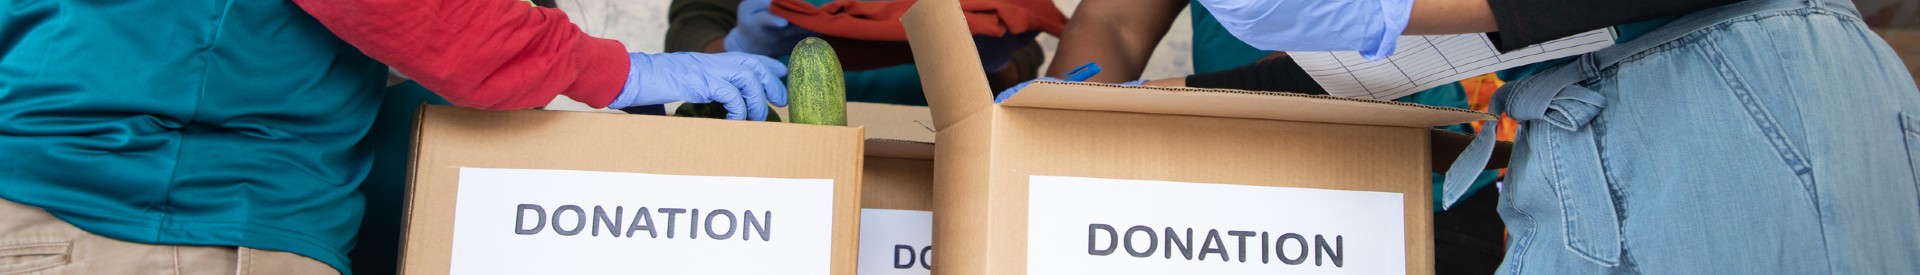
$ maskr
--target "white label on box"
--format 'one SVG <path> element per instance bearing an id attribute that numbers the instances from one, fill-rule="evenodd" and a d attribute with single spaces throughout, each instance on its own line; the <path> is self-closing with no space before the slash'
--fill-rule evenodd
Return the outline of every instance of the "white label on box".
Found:
<path id="1" fill-rule="evenodd" d="M 1134 180 L 1031 176 L 1030 181 L 1027 274 L 1405 274 L 1406 258 L 1402 194 L 1395 193 Z"/>
<path id="2" fill-rule="evenodd" d="M 881 209 L 862 209 L 860 231 L 860 247 L 858 275 L 905 274 L 930 274 L 931 261 L 932 212 L 928 211 Z"/>
<path id="3" fill-rule="evenodd" d="M 829 273 L 832 229 L 833 184 L 831 179 L 793 179 L 691 176 L 557 170 L 461 168 L 457 192 L 450 273 L 458 274 L 595 274 L 620 273 L 695 274 L 824 274 Z"/>

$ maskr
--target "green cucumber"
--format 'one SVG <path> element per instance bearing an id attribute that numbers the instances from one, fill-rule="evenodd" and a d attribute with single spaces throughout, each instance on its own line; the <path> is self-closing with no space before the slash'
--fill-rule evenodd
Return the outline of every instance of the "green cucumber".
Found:
<path id="1" fill-rule="evenodd" d="M 846 126 L 846 100 L 843 70 L 832 47 L 825 41 L 816 37 L 809 37 L 799 42 L 793 49 L 788 66 L 789 114 L 792 122 L 805 124 Z"/>

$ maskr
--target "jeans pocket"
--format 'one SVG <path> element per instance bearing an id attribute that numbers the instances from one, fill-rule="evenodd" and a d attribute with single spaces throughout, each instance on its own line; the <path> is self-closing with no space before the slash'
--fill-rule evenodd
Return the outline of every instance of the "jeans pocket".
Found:
<path id="1" fill-rule="evenodd" d="M 64 241 L 42 242 L 0 243 L 0 275 L 21 274 L 50 268 L 67 264 L 70 260 L 71 243 Z"/>
<path id="2" fill-rule="evenodd" d="M 1905 144 L 1908 154 L 1910 167 L 1916 189 L 1916 196 L 1920 196 L 1920 118 L 1908 112 L 1901 112 L 1900 117 L 1901 126 L 1903 131 Z"/>

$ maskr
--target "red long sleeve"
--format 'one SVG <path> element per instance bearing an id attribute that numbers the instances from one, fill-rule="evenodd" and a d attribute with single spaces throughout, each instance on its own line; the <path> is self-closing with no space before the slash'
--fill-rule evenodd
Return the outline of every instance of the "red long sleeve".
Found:
<path id="1" fill-rule="evenodd" d="M 630 62 L 622 44 L 617 41 L 592 37 L 582 33 L 560 10 L 532 7 L 521 1 L 503 0 L 294 0 L 297 4 L 337 35 L 369 56 L 389 65 L 457 105 L 485 109 L 521 109 L 545 106 L 557 95 L 566 95 L 598 109 L 610 104 L 625 84 Z"/>

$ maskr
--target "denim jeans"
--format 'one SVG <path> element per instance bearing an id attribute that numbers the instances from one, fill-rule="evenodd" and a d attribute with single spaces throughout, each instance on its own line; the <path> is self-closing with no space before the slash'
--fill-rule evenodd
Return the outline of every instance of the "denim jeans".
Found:
<path id="1" fill-rule="evenodd" d="M 1500 273 L 1551 274 L 1642 273 L 1661 274 L 1913 274 L 1920 268 L 1920 146 L 1920 89 L 1887 44 L 1867 29 L 1849 0 L 1751 0 L 1682 16 L 1646 36 L 1587 55 L 1502 88 L 1493 108 L 1523 122 L 1499 209 L 1512 234 Z"/>

